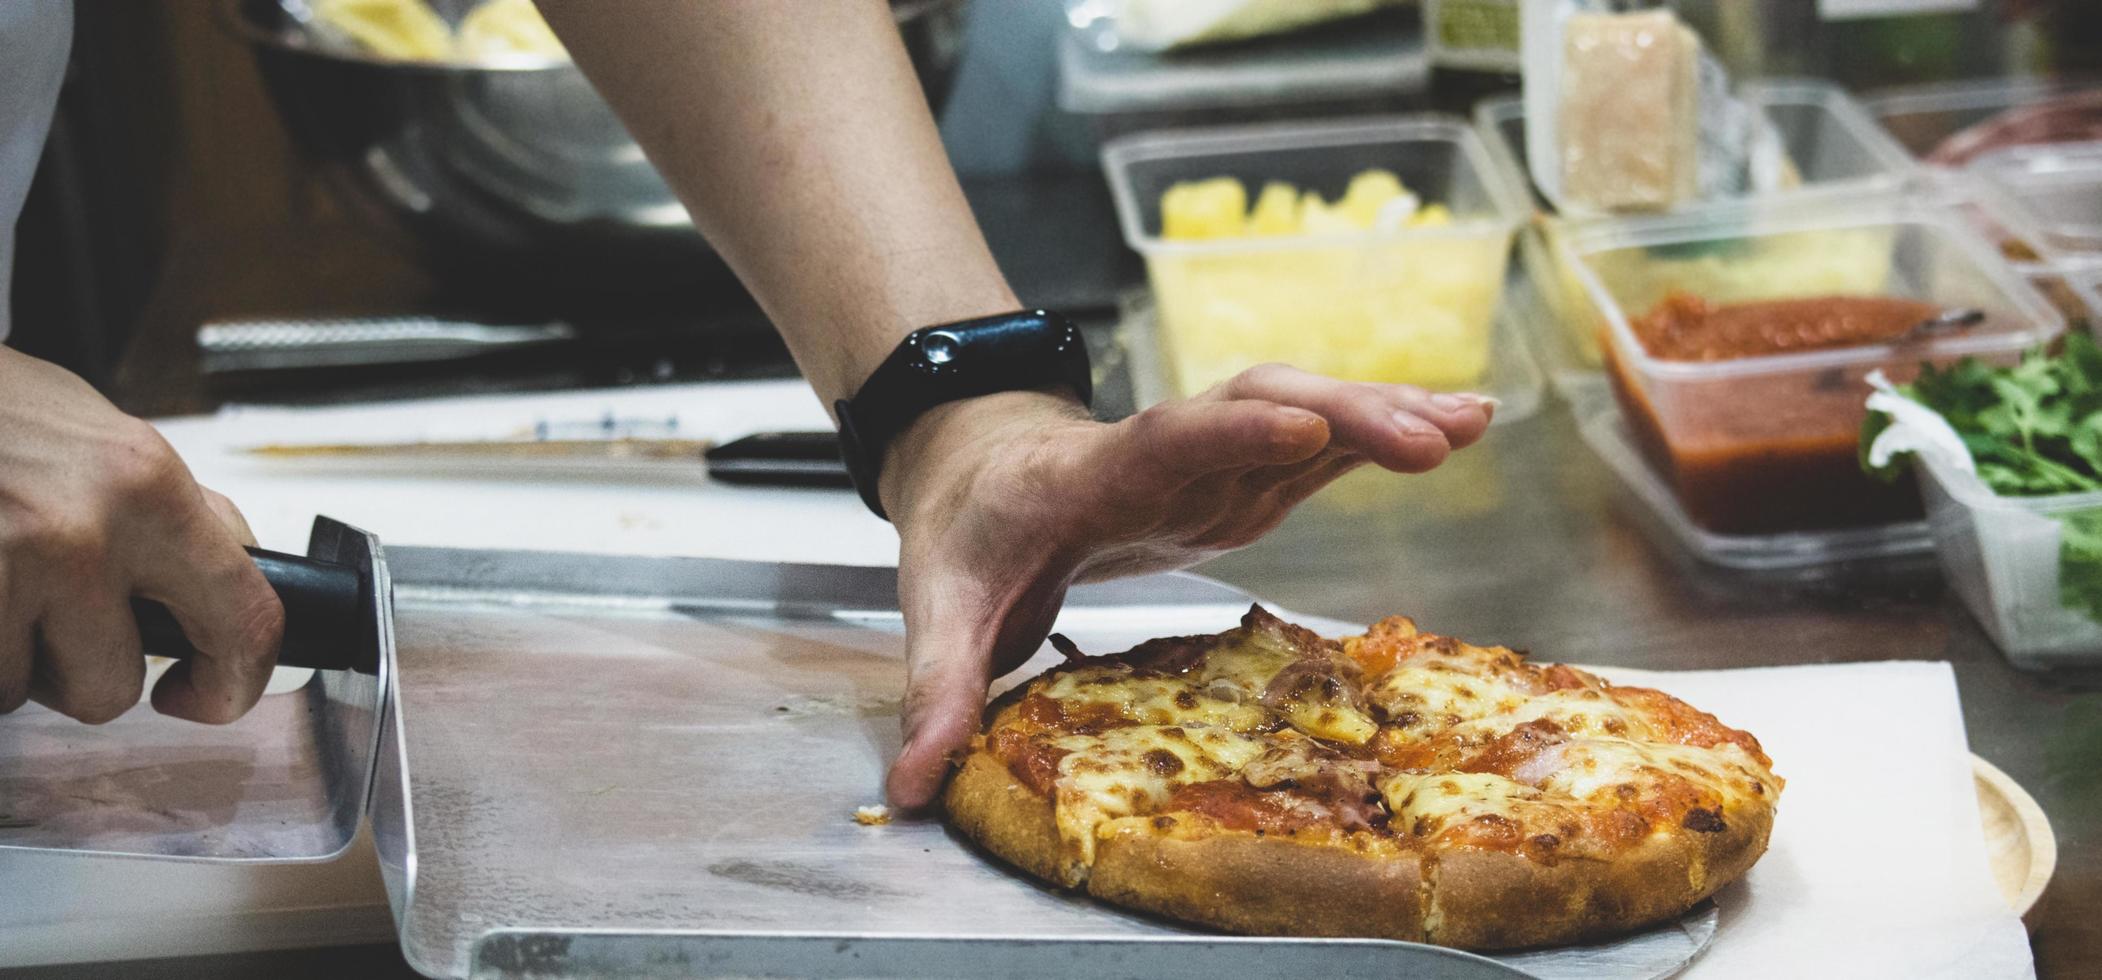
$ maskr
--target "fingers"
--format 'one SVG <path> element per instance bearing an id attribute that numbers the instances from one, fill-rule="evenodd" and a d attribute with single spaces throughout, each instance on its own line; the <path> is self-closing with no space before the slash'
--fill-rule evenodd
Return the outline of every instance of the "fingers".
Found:
<path id="1" fill-rule="evenodd" d="M 1365 464 L 1364 458 L 1347 454 L 1325 462 L 1281 482 L 1278 486 L 1278 504 L 1284 508 L 1294 507 L 1331 483 Z"/>
<path id="2" fill-rule="evenodd" d="M 148 423 L 123 415 L 77 376 L 0 348 L 0 520 L 0 710 L 12 710 L 30 696 L 83 720 L 108 720 L 134 703 L 145 671 L 129 602 L 134 593 L 166 603 L 205 657 L 159 686 L 158 704 L 170 713 L 210 721 L 229 721 L 253 702 L 266 678 L 283 620 L 277 600 L 239 546 L 248 531 L 231 507 L 201 491 L 165 439 Z"/>
<path id="3" fill-rule="evenodd" d="M 274 664 L 283 628 L 283 609 L 275 593 L 240 544 L 253 538 L 231 504 L 212 504 L 200 487 L 189 494 L 190 513 L 176 521 L 175 533 L 162 546 L 137 549 L 141 558 L 135 570 L 134 591 L 166 605 L 200 655 L 171 668 L 155 686 L 152 702 L 156 710 L 169 715 L 218 725 L 236 720 L 258 701 Z"/>
<path id="4" fill-rule="evenodd" d="M 1321 415 L 1334 430 L 1336 441 L 1382 467 L 1401 472 L 1421 472 L 1437 466 L 1453 448 L 1476 441 L 1488 423 L 1488 412 L 1479 397 L 1460 395 L 1434 394 L 1407 386 L 1344 382 L 1272 363 L 1245 371 L 1203 396 L 1199 400 L 1263 400 L 1305 409 Z"/>
<path id="5" fill-rule="evenodd" d="M 1429 421 L 1439 429 L 1453 449 L 1465 448 L 1477 441 L 1486 431 L 1493 416 L 1493 402 L 1473 394 L 1432 392 L 1410 385 L 1366 385 L 1384 393 L 1397 408 Z"/>
<path id="6" fill-rule="evenodd" d="M 1330 424 L 1314 411 L 1257 400 L 1187 400 L 1162 404 L 1117 424 L 1116 458 L 1107 471 L 1139 494 L 1159 494 L 1175 491 L 1202 477 L 1222 471 L 1302 462 L 1318 454 L 1330 442 Z"/>
<path id="7" fill-rule="evenodd" d="M 906 699 L 904 703 L 904 743 L 884 785 L 889 802 L 911 811 L 928 807 L 941 792 L 953 756 L 966 747 L 977 732 L 1000 648 L 1037 648 L 1065 590 L 1053 589 L 1045 602 L 987 601 L 983 585 L 967 575 L 920 572 L 928 563 L 908 556 L 900 566 L 900 592 L 906 614 Z M 1029 657 L 1025 652 L 997 666 L 1004 673 Z"/>
<path id="8" fill-rule="evenodd" d="M 991 616 L 968 599 L 969 587 L 946 587 L 938 583 L 916 590 L 907 604 L 907 683 L 903 711 L 904 744 L 888 775 L 885 793 L 891 804 L 908 809 L 921 809 L 933 803 L 947 774 L 952 754 L 964 748 L 977 730 L 991 676 L 991 657 L 997 627 Z"/>
<path id="9" fill-rule="evenodd" d="M 258 542 L 245 517 L 231 501 L 223 495 L 209 488 L 200 487 L 207 507 L 240 545 L 251 547 L 257 546 Z"/>
<path id="10" fill-rule="evenodd" d="M 30 697 L 46 707 L 91 725 L 110 722 L 138 703 L 147 670 L 127 596 L 121 589 L 105 586 L 70 587 L 47 607 L 37 627 L 39 640 Z"/>

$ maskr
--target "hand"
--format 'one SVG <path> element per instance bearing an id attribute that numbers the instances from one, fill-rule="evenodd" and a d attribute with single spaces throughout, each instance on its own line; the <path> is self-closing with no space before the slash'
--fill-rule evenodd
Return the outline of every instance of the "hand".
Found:
<path id="1" fill-rule="evenodd" d="M 990 680 L 1017 667 L 1037 650 L 1073 582 L 1179 568 L 1253 541 L 1280 523 L 1294 505 L 1353 468 L 1370 463 L 1398 472 L 1423 472 L 1482 436 L 1494 405 L 1476 396 L 1432 394 L 1412 387 L 1339 382 L 1279 365 L 1263 365 L 1193 398 L 1160 405 L 1113 425 L 1092 421 L 1072 398 L 1033 392 L 1004 393 L 941 406 L 925 415 L 891 445 L 879 490 L 901 536 L 899 587 L 907 631 L 908 677 L 904 708 L 904 746 L 888 777 L 887 793 L 894 805 L 926 807 L 938 794 L 952 755 L 976 733 Z"/>
<path id="2" fill-rule="evenodd" d="M 177 455 L 149 424 L 121 413 L 73 374 L 0 347 L 0 713 L 13 711 L 29 699 L 89 724 L 110 721 L 138 702 L 146 668 L 129 601 L 134 594 L 165 603 L 201 655 L 169 670 L 155 687 L 152 705 L 164 714 L 210 723 L 232 722 L 255 704 L 269 678 L 282 632 L 283 610 L 274 592 L 241 547 L 254 539 L 231 503 L 196 484 Z"/>

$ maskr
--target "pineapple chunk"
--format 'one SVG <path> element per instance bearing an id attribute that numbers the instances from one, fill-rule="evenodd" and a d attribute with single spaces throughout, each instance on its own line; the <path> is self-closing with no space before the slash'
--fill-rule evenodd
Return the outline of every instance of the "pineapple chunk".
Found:
<path id="1" fill-rule="evenodd" d="M 1366 226 L 1361 226 L 1339 207 L 1329 205 L 1319 193 L 1307 190 L 1301 199 L 1300 218 L 1300 230 L 1302 234 L 1313 236 L 1351 234 L 1364 230 Z"/>
<path id="2" fill-rule="evenodd" d="M 1370 230 L 1374 227 L 1384 208 L 1391 202 L 1406 195 L 1411 197 L 1397 176 L 1383 169 L 1374 169 L 1358 173 L 1351 181 L 1336 207 L 1353 221 L 1359 229 Z"/>
<path id="3" fill-rule="evenodd" d="M 1277 180 L 1265 184 L 1248 219 L 1248 233 L 1257 236 L 1285 236 L 1299 233 L 1298 196 L 1292 185 Z"/>
<path id="4" fill-rule="evenodd" d="M 1208 180 L 1174 184 L 1162 197 L 1163 236 L 1172 239 L 1238 238 L 1244 231 L 1247 205 L 1245 188 L 1238 179 L 1222 177 Z"/>
<path id="5" fill-rule="evenodd" d="M 1444 227 L 1450 225 L 1453 219 L 1449 209 L 1444 204 L 1433 204 L 1418 210 L 1407 223 L 1408 228 L 1429 228 Z"/>

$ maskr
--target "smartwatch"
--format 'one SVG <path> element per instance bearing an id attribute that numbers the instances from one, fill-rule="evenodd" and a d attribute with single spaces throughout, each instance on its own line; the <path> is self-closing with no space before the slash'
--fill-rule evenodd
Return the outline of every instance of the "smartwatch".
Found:
<path id="1" fill-rule="evenodd" d="M 878 494 L 878 481 L 888 444 L 924 412 L 944 403 L 1006 391 L 1067 387 L 1085 404 L 1091 404 L 1092 386 L 1088 355 L 1080 331 L 1066 317 L 1039 310 L 1003 314 L 919 329 L 908 335 L 868 378 L 853 397 L 836 402 L 842 456 L 853 483 L 865 503 L 878 516 L 887 519 Z"/>

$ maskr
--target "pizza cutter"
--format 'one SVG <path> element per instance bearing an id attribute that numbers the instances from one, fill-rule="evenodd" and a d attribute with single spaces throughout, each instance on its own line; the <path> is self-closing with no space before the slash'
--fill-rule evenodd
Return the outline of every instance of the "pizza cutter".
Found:
<path id="1" fill-rule="evenodd" d="M 316 518 L 308 556 L 251 548 L 248 552 L 283 603 L 285 616 L 283 637 L 277 665 L 378 675 L 382 633 L 391 631 L 391 604 L 386 601 L 384 558 L 371 534 L 326 518 Z M 199 655 L 170 610 L 156 601 L 134 598 L 132 606 L 145 654 L 182 660 Z"/>

